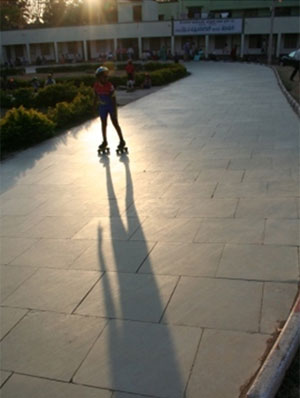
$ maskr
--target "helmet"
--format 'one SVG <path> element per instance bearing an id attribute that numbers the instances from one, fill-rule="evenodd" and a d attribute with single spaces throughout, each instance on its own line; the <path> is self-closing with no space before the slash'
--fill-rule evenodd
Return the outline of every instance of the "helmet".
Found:
<path id="1" fill-rule="evenodd" d="M 108 68 L 104 66 L 99 66 L 101 67 L 98 67 L 95 73 L 96 76 L 98 76 L 102 74 L 105 74 L 109 72 L 109 69 Z"/>

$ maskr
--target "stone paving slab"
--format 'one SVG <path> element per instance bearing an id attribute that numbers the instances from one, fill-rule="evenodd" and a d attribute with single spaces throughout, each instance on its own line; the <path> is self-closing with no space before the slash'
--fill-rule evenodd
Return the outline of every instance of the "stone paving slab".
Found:
<path id="1" fill-rule="evenodd" d="M 132 236 L 130 240 L 146 240 L 166 242 L 183 242 L 187 243 L 192 242 L 195 235 L 199 226 L 199 222 L 190 218 L 181 218 L 179 217 L 175 219 L 148 217 Z"/>
<path id="2" fill-rule="evenodd" d="M 298 219 L 292 220 L 294 219 L 268 219 L 266 222 L 266 226 L 264 242 L 268 244 L 289 245 L 298 246 L 300 241 L 300 220 Z"/>
<path id="3" fill-rule="evenodd" d="M 14 374 L 11 378 L 5 385 L 1 392 L 2 398 L 15 398 L 19 396 L 21 390 L 22 392 L 22 398 L 84 398 L 111 398 L 111 393 L 112 392 L 94 388 L 81 386 L 69 383 L 47 380 L 35 377 L 31 377 L 23 375 Z"/>
<path id="4" fill-rule="evenodd" d="M 11 375 L 13 373 L 9 372 L 0 370 L 0 387 L 2 387 L 2 386 L 7 380 Z"/>
<path id="5" fill-rule="evenodd" d="M 140 227 L 140 219 L 136 217 L 127 218 L 113 217 L 110 218 L 106 217 L 93 217 L 88 223 L 75 234 L 74 234 L 72 239 L 95 239 L 93 240 L 111 239 L 112 238 L 118 240 L 129 240 L 130 236 Z"/>
<path id="6" fill-rule="evenodd" d="M 36 273 L 29 278 L 19 287 L 3 302 L 4 305 L 13 307 L 33 309 L 71 313 L 80 301 L 89 291 L 99 279 L 101 275 L 100 273 L 93 271 L 61 270 L 40 268 Z"/>
<path id="7" fill-rule="evenodd" d="M 22 254 L 14 259 L 10 264 L 24 266 L 33 266 L 39 268 L 69 268 L 76 258 L 90 245 L 90 241 L 83 241 L 75 242 L 69 239 L 41 239 L 36 242 Z"/>
<path id="8" fill-rule="evenodd" d="M 111 320 L 108 324 L 87 357 L 74 378 L 74 382 L 83 384 L 160 397 L 178 398 L 183 396 L 184 391 L 197 347 L 200 339 L 201 329 L 176 326 L 170 326 L 148 323 L 115 321 Z"/>
<path id="9" fill-rule="evenodd" d="M 278 283 L 266 282 L 264 286 L 264 293 L 262 311 L 261 328 L 261 332 L 266 333 L 272 333 L 274 330 L 274 325 L 278 325 L 280 327 L 280 322 L 285 319 L 287 319 L 293 304 L 294 299 L 297 294 L 298 288 L 297 284 L 290 284 Z"/>
<path id="10" fill-rule="evenodd" d="M 8 265 L 0 266 L 0 289 L 1 305 L 5 299 L 11 294 L 25 281 L 32 275 L 36 272 L 37 268 L 29 267 L 22 267 Z"/>
<path id="11" fill-rule="evenodd" d="M 4 265 L 4 264 L 8 264 L 15 258 L 26 250 L 33 245 L 36 241 L 35 239 L 21 238 L 12 238 L 5 237 L 1 238 L 1 246 L 0 263 Z"/>
<path id="12" fill-rule="evenodd" d="M 297 281 L 299 276 L 297 249 L 295 247 L 266 245 L 235 245 L 231 244 L 225 246 L 223 254 L 217 274 L 218 277 L 252 280 L 275 281 Z"/>
<path id="13" fill-rule="evenodd" d="M 182 277 L 172 298 L 163 318 L 163 322 L 170 324 L 193 326 L 205 328 L 210 328 L 258 332 L 259 328 L 260 312 L 260 307 L 262 296 L 262 283 L 258 282 L 239 281 L 219 279 Z"/>
<path id="14" fill-rule="evenodd" d="M 34 238 L 46 238 L 55 239 L 60 238 L 62 239 L 71 238 L 89 222 L 90 218 L 81 216 L 56 216 L 50 217 L 48 216 L 27 231 L 27 236 Z"/>
<path id="15" fill-rule="evenodd" d="M 184 201 L 178 213 L 178 217 L 186 217 L 193 218 L 199 217 L 203 218 L 207 217 L 218 218 L 232 218 L 235 214 L 238 203 L 237 199 L 220 199 L 214 198 L 212 199 L 203 199 L 200 201 Z"/>
<path id="16" fill-rule="evenodd" d="M 0 325 L 0 341 L 27 313 L 29 311 L 23 309 L 13 308 L 1 307 L 0 320 L 1 320 Z"/>
<path id="17" fill-rule="evenodd" d="M 245 218 L 243 219 L 223 219 L 206 219 L 202 221 L 194 240 L 195 242 L 206 243 L 239 243 L 258 244 L 262 242 L 264 229 L 264 220 L 250 219 Z"/>
<path id="18" fill-rule="evenodd" d="M 281 198 L 277 199 L 270 198 L 266 199 L 262 198 L 259 198 L 255 200 L 246 198 L 242 198 L 239 203 L 237 211 L 236 216 L 246 218 L 244 217 L 265 218 L 288 218 L 293 219 L 298 218 L 297 204 L 294 198 Z"/>
<path id="19" fill-rule="evenodd" d="M 38 376 L 63 381 L 69 381 L 82 362 L 89 350 L 104 327 L 106 322 L 100 319 L 81 317 L 77 315 L 69 315 L 47 312 L 35 312 L 27 315 L 5 338 L 0 344 L 1 354 L 1 366 L 3 370 L 18 372 L 34 376 Z"/>
<path id="20" fill-rule="evenodd" d="M 147 241 L 147 242 L 113 240 L 104 240 L 98 241 L 94 240 L 89 242 L 89 246 L 73 263 L 71 267 L 73 269 L 87 270 L 104 271 L 127 272 L 132 273 L 136 272 L 151 251 L 155 243 Z"/>
<path id="21" fill-rule="evenodd" d="M 170 275 L 201 276 L 214 276 L 217 270 L 223 250 L 224 246 L 219 244 L 198 244 L 194 243 L 190 244 L 178 243 L 171 243 L 159 242 L 154 248 L 139 270 L 139 273 L 149 273 L 165 275 Z"/>
<path id="22" fill-rule="evenodd" d="M 255 372 L 259 364 L 259 359 L 262 353 L 264 352 L 269 335 L 265 335 L 232 331 L 208 330 L 204 330 L 192 375 L 187 391 L 186 398 L 193 398 L 203 397 L 208 398 L 231 398 L 240 396 L 240 388 Z"/>
<path id="23" fill-rule="evenodd" d="M 4 216 L 0 217 L 1 228 L 0 229 L 0 236 L 3 237 L 26 238 L 26 231 L 32 226 L 36 224 L 42 220 L 45 217 L 43 216 L 40 217 L 32 214 L 27 216 Z"/>
<path id="24" fill-rule="evenodd" d="M 106 273 L 94 287 L 76 310 L 75 313 L 83 315 L 91 315 L 103 317 L 141 321 L 154 322 L 159 322 L 165 308 L 178 281 L 176 277 L 151 275 L 124 274 L 116 273 Z"/>

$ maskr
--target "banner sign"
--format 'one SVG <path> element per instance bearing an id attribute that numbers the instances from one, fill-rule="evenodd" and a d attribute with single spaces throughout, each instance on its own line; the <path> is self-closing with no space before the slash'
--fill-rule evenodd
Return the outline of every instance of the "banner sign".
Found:
<path id="1" fill-rule="evenodd" d="M 197 20 L 188 20 L 174 21 L 174 35 L 180 36 L 189 35 L 187 36 L 200 35 L 233 34 L 237 34 L 242 32 L 242 19 L 201 19 Z"/>

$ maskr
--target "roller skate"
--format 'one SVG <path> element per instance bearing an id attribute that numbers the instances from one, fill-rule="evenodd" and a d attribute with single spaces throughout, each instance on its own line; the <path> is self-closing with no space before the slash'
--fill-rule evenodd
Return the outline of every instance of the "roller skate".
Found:
<path id="1" fill-rule="evenodd" d="M 103 141 L 103 142 L 100 146 L 99 144 L 98 151 L 98 155 L 106 154 L 110 154 L 110 148 L 108 146 L 107 141 Z"/>
<path id="2" fill-rule="evenodd" d="M 128 148 L 126 147 L 126 143 L 123 139 L 119 144 L 116 151 L 117 155 L 123 154 L 126 153 L 127 155 L 128 151 Z"/>

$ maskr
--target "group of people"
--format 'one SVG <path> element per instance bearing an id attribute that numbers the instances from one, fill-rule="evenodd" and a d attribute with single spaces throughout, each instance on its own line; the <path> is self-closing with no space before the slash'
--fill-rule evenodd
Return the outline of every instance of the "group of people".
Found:
<path id="1" fill-rule="evenodd" d="M 135 68 L 133 63 L 132 60 L 129 60 L 125 68 L 127 75 L 127 89 L 128 91 L 132 91 L 134 89 L 135 83 Z M 141 85 L 141 88 L 146 89 L 148 89 L 152 87 L 152 83 L 150 75 L 146 71 L 144 78 L 144 79 Z"/>
<path id="2" fill-rule="evenodd" d="M 41 86 L 40 81 L 35 77 L 34 77 L 31 82 L 32 87 L 33 87 L 35 92 L 39 91 L 38 90 Z M 53 74 L 49 73 L 51 74 L 48 74 L 47 79 L 45 81 L 44 86 L 47 86 L 56 84 L 56 82 L 54 78 L 53 79 Z"/>

